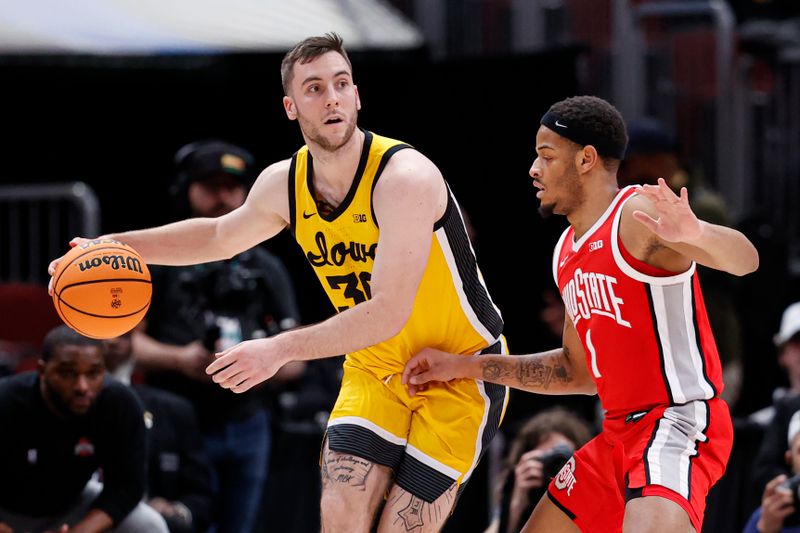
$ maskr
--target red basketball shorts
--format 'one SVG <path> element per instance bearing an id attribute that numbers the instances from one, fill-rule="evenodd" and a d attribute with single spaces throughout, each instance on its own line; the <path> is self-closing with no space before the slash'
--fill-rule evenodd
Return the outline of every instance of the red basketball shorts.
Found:
<path id="1" fill-rule="evenodd" d="M 676 502 L 686 511 L 696 531 L 701 531 L 708 491 L 724 473 L 733 442 L 733 430 L 728 406 L 717 398 L 707 401 L 694 401 L 683 405 L 658 407 L 647 411 L 632 413 L 623 419 L 606 419 L 602 433 L 575 453 L 549 485 L 547 496 L 573 520 L 581 531 L 595 533 L 616 533 L 622 531 L 625 506 L 628 501 L 641 496 L 660 496 Z"/>

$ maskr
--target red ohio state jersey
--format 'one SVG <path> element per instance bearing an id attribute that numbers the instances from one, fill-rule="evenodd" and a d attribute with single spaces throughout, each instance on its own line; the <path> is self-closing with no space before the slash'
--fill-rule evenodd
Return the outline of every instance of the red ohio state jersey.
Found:
<path id="1" fill-rule="evenodd" d="M 567 228 L 556 246 L 553 261 L 553 273 L 568 314 L 572 320 L 585 350 L 587 366 L 597 386 L 598 394 L 608 418 L 634 416 L 655 406 L 683 404 L 693 400 L 710 400 L 722 391 L 721 365 L 710 327 L 694 263 L 683 274 L 663 271 L 636 259 L 625 250 L 619 238 L 619 227 L 623 205 L 636 193 L 637 187 L 631 186 L 620 190 L 602 217 L 576 242 L 573 229 Z"/>

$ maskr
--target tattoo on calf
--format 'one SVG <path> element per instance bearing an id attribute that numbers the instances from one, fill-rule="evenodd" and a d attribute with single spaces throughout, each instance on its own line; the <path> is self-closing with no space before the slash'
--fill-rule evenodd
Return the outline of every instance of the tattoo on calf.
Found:
<path id="1" fill-rule="evenodd" d="M 370 474 L 374 467 L 373 463 L 356 456 L 339 453 L 326 449 L 323 456 L 322 473 L 323 484 L 327 484 L 327 482 L 339 483 L 351 486 L 362 491 L 366 491 L 366 484 Z"/>
<path id="2" fill-rule="evenodd" d="M 482 375 L 485 380 L 496 382 L 516 384 L 523 386 L 537 386 L 547 390 L 553 382 L 567 383 L 573 380 L 562 356 L 548 355 L 533 358 L 529 357 L 508 357 L 501 361 L 489 361 L 481 362 Z M 564 347 L 564 357 L 568 357 L 568 349 Z"/>

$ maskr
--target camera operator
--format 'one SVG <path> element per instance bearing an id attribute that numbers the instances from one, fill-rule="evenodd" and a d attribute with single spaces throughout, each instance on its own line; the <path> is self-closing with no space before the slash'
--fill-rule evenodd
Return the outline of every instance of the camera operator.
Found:
<path id="1" fill-rule="evenodd" d="M 237 395 L 216 385 L 204 371 L 217 352 L 249 339 L 270 336 L 300 324 L 293 286 L 286 269 L 279 259 L 260 247 L 256 247 L 228 260 L 183 267 L 153 267 L 153 300 L 145 322 L 134 334 L 133 343 L 137 365 L 146 372 L 148 383 L 182 395 L 194 404 L 211 466 L 212 482 L 219 515 L 216 522 L 219 531 L 249 533 L 255 522 L 267 476 L 271 443 L 271 411 L 264 388 Z M 243 204 L 255 170 L 253 156 L 243 148 L 220 141 L 210 140 L 189 144 L 177 152 L 175 160 L 178 175 L 171 192 L 177 203 L 176 217 L 182 217 L 186 208 L 194 217 L 216 217 L 231 211 Z M 284 379 L 299 377 L 303 364 L 282 368 Z"/>
<path id="2" fill-rule="evenodd" d="M 575 450 L 589 441 L 592 435 L 588 425 L 576 415 L 561 408 L 557 408 L 537 414 L 524 424 L 510 445 L 509 452 L 505 461 L 506 468 L 500 498 L 500 515 L 491 528 L 496 524 L 498 533 L 516 532 L 520 530 L 545 492 L 550 479 L 557 476 L 559 472 Z"/>
<path id="3" fill-rule="evenodd" d="M 744 529 L 744 533 L 800 533 L 800 516 L 797 512 L 800 507 L 800 503 L 798 499 L 800 487 L 800 411 L 796 411 L 789 422 L 788 437 L 788 449 L 785 453 L 785 459 L 792 473 L 792 477 L 788 478 L 783 473 L 769 481 L 762 496 L 762 504 L 753 514 Z"/>

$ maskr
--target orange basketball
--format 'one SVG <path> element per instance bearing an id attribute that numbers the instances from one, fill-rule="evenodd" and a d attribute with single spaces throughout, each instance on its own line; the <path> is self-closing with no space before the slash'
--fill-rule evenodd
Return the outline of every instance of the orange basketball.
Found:
<path id="1" fill-rule="evenodd" d="M 67 325 L 84 336 L 99 339 L 113 338 L 132 330 L 144 317 L 150 305 L 152 290 L 150 273 L 145 263 L 136 251 L 123 243 L 108 239 L 101 239 L 74 247 L 61 260 L 53 276 L 53 301 L 58 314 Z"/>

